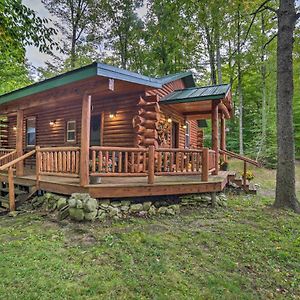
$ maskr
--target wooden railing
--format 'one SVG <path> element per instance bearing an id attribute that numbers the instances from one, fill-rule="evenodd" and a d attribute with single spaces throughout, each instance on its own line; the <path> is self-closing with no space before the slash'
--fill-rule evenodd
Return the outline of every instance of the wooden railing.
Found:
<path id="1" fill-rule="evenodd" d="M 0 167 L 0 172 L 3 171 L 8 170 L 8 174 L 9 194 L 9 207 L 10 211 L 14 211 L 15 209 L 15 200 L 14 181 L 14 176 L 13 171 L 14 173 L 14 167 L 19 163 L 30 157 L 35 154 L 36 150 L 33 150 L 15 159 Z"/>
<path id="2" fill-rule="evenodd" d="M 5 151 L 2 149 L 0 151 L 0 166 L 2 166 L 17 158 L 17 151 L 12 149 L 13 150 Z"/>
<path id="3" fill-rule="evenodd" d="M 104 177 L 106 176 L 110 177 L 119 176 L 147 176 L 148 172 L 148 167 L 149 153 L 148 149 L 142 148 L 134 148 L 112 147 L 101 147 L 95 146 L 90 148 L 90 176 L 100 176 Z"/>
<path id="4" fill-rule="evenodd" d="M 202 155 L 203 151 L 195 149 L 177 149 L 161 148 L 155 150 L 156 154 L 156 158 L 155 175 L 172 175 L 201 174 L 202 168 Z"/>
<path id="5" fill-rule="evenodd" d="M 16 150 L 14 149 L 2 149 L 4 148 L 0 149 L 0 157 L 1 157 L 10 153 Z"/>
<path id="6" fill-rule="evenodd" d="M 36 149 L 37 153 L 36 162 L 36 170 L 38 176 L 43 175 L 66 176 L 79 177 L 80 153 L 80 147 L 59 147 L 41 148 L 37 146 Z"/>
<path id="7" fill-rule="evenodd" d="M 228 150 L 219 150 L 220 154 L 221 154 L 234 158 L 238 159 L 244 162 L 243 177 L 242 175 L 243 182 L 243 186 L 245 190 L 247 183 L 247 163 L 251 164 L 257 167 L 261 167 L 261 165 L 260 163 L 256 161 L 241 155 Z"/>
<path id="8" fill-rule="evenodd" d="M 209 154 L 208 162 L 208 166 L 209 172 L 213 172 L 215 170 L 216 164 L 216 152 L 213 150 L 209 149 L 209 151 L 208 156 Z"/>
<path id="9" fill-rule="evenodd" d="M 154 176 L 169 175 L 202 175 L 200 180 L 207 181 L 209 169 L 208 162 L 209 158 L 208 149 L 175 149 L 165 148 L 155 149 L 152 145 L 148 148 L 134 148 L 112 147 L 101 147 L 95 146 L 90 148 L 90 176 L 99 177 L 120 177 L 125 176 L 129 177 L 148 176 L 148 183 L 152 184 L 154 181 Z"/>

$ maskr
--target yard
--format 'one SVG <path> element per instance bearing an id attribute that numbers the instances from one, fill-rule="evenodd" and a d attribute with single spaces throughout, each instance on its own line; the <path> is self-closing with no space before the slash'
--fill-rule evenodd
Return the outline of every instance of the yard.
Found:
<path id="1" fill-rule="evenodd" d="M 300 299 L 300 216 L 288 211 L 275 211 L 270 206 L 273 200 L 275 171 L 255 169 L 255 181 L 262 186 L 259 196 L 231 196 L 227 208 L 186 210 L 174 217 L 145 219 L 133 219 L 126 221 L 117 221 L 111 224 L 106 223 L 78 224 L 65 221 L 60 222 L 37 213 L 29 213 L 20 215 L 15 218 L 0 217 L 0 268 L 1 272 L 0 299 L 170 299 Z M 297 163 L 297 191 L 300 198 L 300 164 Z"/>

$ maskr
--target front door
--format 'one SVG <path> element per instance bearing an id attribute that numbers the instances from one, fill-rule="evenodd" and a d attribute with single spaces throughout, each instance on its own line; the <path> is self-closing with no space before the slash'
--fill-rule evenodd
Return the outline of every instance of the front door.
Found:
<path id="1" fill-rule="evenodd" d="M 90 146 L 101 146 L 101 115 L 93 115 L 92 117 L 91 115 L 90 133 Z"/>
<path id="2" fill-rule="evenodd" d="M 173 121 L 172 124 L 172 128 L 171 143 L 171 147 L 174 148 L 179 148 L 179 123 Z"/>

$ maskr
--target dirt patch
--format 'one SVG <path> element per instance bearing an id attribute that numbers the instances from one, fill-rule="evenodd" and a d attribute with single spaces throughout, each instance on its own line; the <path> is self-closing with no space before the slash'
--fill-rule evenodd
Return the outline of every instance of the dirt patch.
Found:
<path id="1" fill-rule="evenodd" d="M 71 234 L 67 237 L 66 238 L 66 243 L 65 241 L 66 246 L 93 246 L 97 241 L 95 237 L 93 235 L 89 234 Z"/>

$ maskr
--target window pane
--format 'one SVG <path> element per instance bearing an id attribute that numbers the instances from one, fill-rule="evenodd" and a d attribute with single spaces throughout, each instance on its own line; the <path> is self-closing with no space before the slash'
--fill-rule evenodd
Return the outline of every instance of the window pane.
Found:
<path id="1" fill-rule="evenodd" d="M 71 130 L 75 130 L 75 121 L 69 121 L 67 126 L 68 128 L 66 129 Z"/>
<path id="2" fill-rule="evenodd" d="M 67 140 L 70 141 L 75 141 L 75 132 L 73 131 L 69 131 L 71 132 L 68 132 Z"/>
<path id="3" fill-rule="evenodd" d="M 28 118 L 26 122 L 26 127 L 27 145 L 30 146 L 34 146 L 36 143 L 36 118 Z"/>

